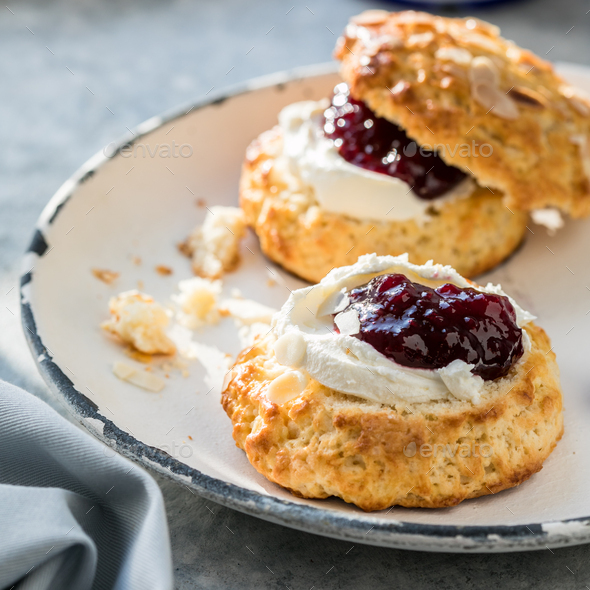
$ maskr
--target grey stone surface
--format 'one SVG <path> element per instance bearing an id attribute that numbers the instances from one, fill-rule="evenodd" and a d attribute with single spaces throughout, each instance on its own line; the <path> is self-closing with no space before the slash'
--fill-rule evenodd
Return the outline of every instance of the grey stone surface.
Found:
<path id="1" fill-rule="evenodd" d="M 241 514 L 197 497 L 188 489 L 158 477 L 167 500 L 177 585 L 178 590 L 233 588 L 261 589 L 288 588 L 292 590 L 380 589 L 445 590 L 482 589 L 523 590 L 529 588 L 562 590 L 571 589 L 584 589 L 590 580 L 589 546 L 520 554 L 464 555 L 393 550 L 329 539 L 289 529 Z"/>
<path id="2" fill-rule="evenodd" d="M 17 280 L 22 256 L 37 217 L 54 191 L 88 157 L 148 117 L 215 89 L 278 70 L 329 60 L 335 39 L 350 15 L 369 7 L 400 7 L 393 3 L 352 0 L 249 0 L 155 1 L 11 0 L 0 13 L 0 148 L 0 377 L 25 387 L 63 412 L 42 382 L 27 351 L 18 316 Z M 200 499 L 186 489 L 158 477 L 167 502 L 178 589 L 211 588 L 373 588 L 533 588 L 584 588 L 590 586 L 590 550 L 588 546 L 543 552 L 495 556 L 430 554 L 389 550 L 346 543 L 294 531 L 249 517 Z M 506 36 L 550 59 L 590 64 L 590 4 L 585 0 L 527 0 L 461 8 L 441 7 L 443 14 L 474 14 L 498 24 Z"/>

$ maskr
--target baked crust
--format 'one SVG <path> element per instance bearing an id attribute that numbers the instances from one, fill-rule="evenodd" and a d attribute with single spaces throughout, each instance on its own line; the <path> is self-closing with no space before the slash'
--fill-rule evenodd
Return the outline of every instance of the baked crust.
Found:
<path id="1" fill-rule="evenodd" d="M 262 475 L 299 496 L 309 498 L 336 496 L 367 511 L 381 510 L 394 505 L 435 508 L 453 506 L 466 499 L 494 493 L 520 484 L 540 469 L 563 433 L 562 400 L 558 370 L 548 337 L 541 328 L 529 323 L 526 328 L 532 342 L 531 352 L 512 371 L 494 394 L 487 394 L 477 406 L 467 402 L 442 402 L 394 407 L 373 403 L 329 389 L 312 379 L 300 396 L 282 405 L 269 401 L 264 393 L 275 375 L 282 370 L 272 352 L 273 336 L 266 337 L 238 357 L 222 394 L 222 404 L 233 424 L 233 436 L 237 446 L 245 451 L 250 462 Z M 424 444 L 438 450 L 429 454 Z"/>
<path id="2" fill-rule="evenodd" d="M 488 157 L 476 157 L 459 153 L 439 152 L 445 161 L 471 173 L 481 185 L 503 191 L 509 208 L 525 210 L 554 206 L 577 218 L 590 214 L 590 103 L 553 71 L 551 64 L 499 36 L 498 28 L 473 18 L 455 19 L 410 11 L 395 13 L 369 11 L 352 19 L 338 43 L 335 55 L 342 63 L 341 72 L 354 97 L 364 101 L 379 115 L 399 125 L 420 144 L 457 146 L 473 142 L 492 145 L 493 153 Z M 489 71 L 474 77 L 473 64 L 465 50 L 489 64 L 491 60 L 500 81 L 492 85 Z M 475 81 L 487 82 L 491 83 L 474 89 Z"/>
<path id="3" fill-rule="evenodd" d="M 494 267 L 511 254 L 521 241 L 526 230 L 527 215 L 519 211 L 512 211 L 505 206 L 501 197 L 484 188 L 477 187 L 471 197 L 446 202 L 430 220 L 422 224 L 412 220 L 379 222 L 355 219 L 325 211 L 318 206 L 312 187 L 305 185 L 284 167 L 277 165 L 277 158 L 282 152 L 282 138 L 280 128 L 276 127 L 254 140 L 247 150 L 240 185 L 240 203 L 249 225 L 253 227 L 259 238 L 262 250 L 267 256 L 295 274 L 311 282 L 319 282 L 332 268 L 353 264 L 360 255 L 374 252 L 380 255 L 397 255 L 408 252 L 411 263 L 422 264 L 431 259 L 453 266 L 462 276 L 473 277 Z"/>

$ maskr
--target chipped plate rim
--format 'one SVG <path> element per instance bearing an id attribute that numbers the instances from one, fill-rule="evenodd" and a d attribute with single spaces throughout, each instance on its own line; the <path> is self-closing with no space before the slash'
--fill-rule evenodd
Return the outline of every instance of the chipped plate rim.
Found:
<path id="1" fill-rule="evenodd" d="M 79 186 L 94 175 L 109 158 L 101 150 L 83 164 L 56 192 L 45 207 L 37 222 L 31 242 L 24 259 L 20 283 L 21 321 L 27 342 L 41 375 L 53 393 L 63 402 L 70 412 L 90 433 L 121 454 L 195 491 L 205 498 L 241 512 L 292 528 L 333 538 L 378 546 L 425 551 L 463 553 L 491 553 L 536 550 L 569 546 L 590 542 L 590 516 L 558 521 L 551 521 L 521 525 L 437 525 L 385 520 L 360 514 L 339 513 L 318 506 L 302 505 L 268 495 L 261 494 L 204 474 L 155 447 L 147 445 L 124 431 L 100 412 L 97 405 L 74 387 L 73 383 L 54 361 L 37 331 L 34 312 L 26 294 L 34 279 L 34 262 L 48 250 L 43 231 L 50 226 Z M 304 79 L 333 73 L 338 70 L 334 63 L 325 63 L 280 72 L 250 80 L 181 106 L 147 120 L 115 143 L 117 151 L 161 126 L 186 115 L 193 110 L 222 103 L 239 95 Z"/>

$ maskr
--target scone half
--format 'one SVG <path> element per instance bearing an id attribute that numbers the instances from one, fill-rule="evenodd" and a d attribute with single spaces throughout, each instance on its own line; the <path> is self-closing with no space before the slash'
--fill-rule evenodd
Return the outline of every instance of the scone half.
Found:
<path id="1" fill-rule="evenodd" d="M 403 127 L 419 143 L 459 144 L 473 141 L 491 146 L 490 158 L 445 152 L 445 161 L 473 174 L 482 185 L 503 192 L 508 207 L 522 211 L 554 206 L 577 218 L 590 214 L 590 103 L 587 97 L 560 77 L 549 62 L 501 37 L 497 27 L 474 18 L 448 18 L 412 11 L 393 13 L 382 11 L 369 11 L 353 18 L 338 43 L 335 55 L 342 63 L 341 73 L 356 98 L 365 102 L 379 115 Z"/>
<path id="2" fill-rule="evenodd" d="M 492 269 L 509 256 L 520 244 L 526 231 L 528 215 L 521 211 L 512 211 L 505 206 L 501 196 L 475 184 L 470 196 L 447 202 L 431 210 L 426 220 L 390 220 L 385 210 L 382 220 L 366 220 L 325 210 L 317 202 L 313 188 L 294 175 L 280 162 L 283 140 L 280 127 L 275 127 L 255 140 L 248 148 L 240 182 L 240 203 L 248 223 L 258 235 L 263 253 L 291 272 L 311 282 L 317 282 L 333 268 L 354 263 L 361 254 L 372 253 L 383 255 L 408 253 L 413 262 L 421 265 L 434 257 L 455 268 L 464 276 L 473 277 Z M 359 195 L 359 199 L 372 199 L 370 194 Z"/>
<path id="3" fill-rule="evenodd" d="M 332 101 L 289 105 L 279 116 L 279 127 L 258 137 L 247 150 L 240 187 L 240 202 L 265 254 L 288 270 L 314 283 L 332 268 L 351 263 L 362 253 L 394 254 L 408 253 L 416 264 L 432 259 L 452 266 L 470 278 L 491 269 L 514 252 L 526 233 L 528 214 L 555 229 L 562 225 L 559 210 L 577 218 L 590 214 L 590 102 L 555 73 L 551 65 L 499 36 L 498 28 L 473 18 L 455 19 L 408 11 L 397 13 L 370 11 L 353 18 L 338 42 L 335 56 L 342 62 L 341 73 L 345 82 L 337 86 Z M 425 194 L 418 185 L 436 174 L 432 153 L 451 176 L 458 170 L 466 179 L 435 194 Z M 406 138 L 396 144 L 398 130 Z M 414 162 L 416 149 L 424 160 Z"/>
<path id="4" fill-rule="evenodd" d="M 277 330 L 262 339 L 239 356 L 227 380 L 222 396 L 222 404 L 233 425 L 233 438 L 259 473 L 298 496 L 312 498 L 338 497 L 367 511 L 382 510 L 394 505 L 435 508 L 453 506 L 467 499 L 495 493 L 521 483 L 539 471 L 563 433 L 562 398 L 557 364 L 547 334 L 530 320 L 521 328 L 528 343 L 526 352 L 502 378 L 497 379 L 471 399 L 448 395 L 423 401 L 417 398 L 399 396 L 394 383 L 391 399 L 387 395 L 370 399 L 377 390 L 380 364 L 369 365 L 367 374 L 356 385 L 365 397 L 340 391 L 305 373 L 317 370 L 318 360 L 309 357 L 319 349 L 308 346 L 306 362 L 296 371 L 282 363 L 285 351 L 277 353 Z M 288 355 L 294 359 L 301 355 L 296 342 L 290 344 Z M 307 377 L 299 383 L 293 374 L 301 372 Z M 335 370 L 345 372 L 345 365 Z"/>

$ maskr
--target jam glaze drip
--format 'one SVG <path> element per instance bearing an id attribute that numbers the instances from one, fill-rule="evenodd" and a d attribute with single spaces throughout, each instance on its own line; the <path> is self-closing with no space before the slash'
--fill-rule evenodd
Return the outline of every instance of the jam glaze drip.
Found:
<path id="1" fill-rule="evenodd" d="M 435 289 L 413 282 L 402 274 L 389 274 L 376 277 L 369 282 L 348 292 L 349 303 L 343 311 L 355 310 L 360 320 L 360 331 L 355 337 L 368 343 L 385 356 L 403 366 L 425 369 L 440 369 L 459 359 L 474 366 L 471 372 L 487 381 L 506 376 L 512 366 L 523 354 L 522 331 L 517 325 L 515 310 L 507 297 L 493 294 L 483 293 L 471 288 L 461 288 L 448 283 Z"/>
<path id="2" fill-rule="evenodd" d="M 350 163 L 369 170 L 398 178 L 408 184 L 419 199 L 432 200 L 442 196 L 466 178 L 466 174 L 457 168 L 448 165 L 434 152 L 419 149 L 418 144 L 409 138 L 402 129 L 385 119 L 375 115 L 366 104 L 351 97 L 347 85 L 344 83 L 336 85 L 331 106 L 324 112 L 324 135 L 334 141 L 340 155 Z"/>

